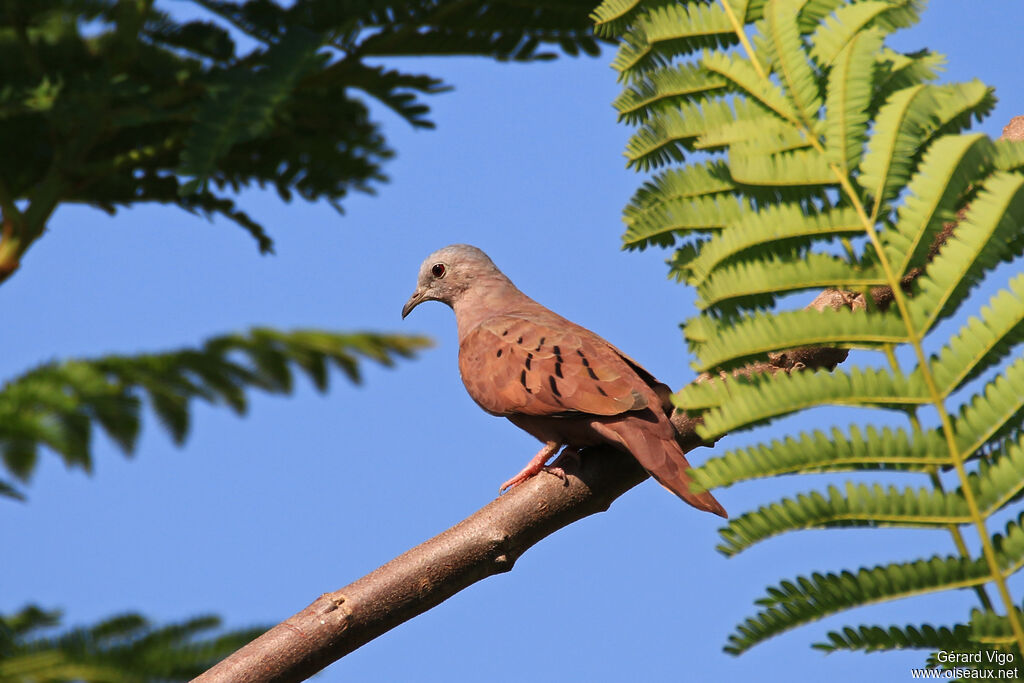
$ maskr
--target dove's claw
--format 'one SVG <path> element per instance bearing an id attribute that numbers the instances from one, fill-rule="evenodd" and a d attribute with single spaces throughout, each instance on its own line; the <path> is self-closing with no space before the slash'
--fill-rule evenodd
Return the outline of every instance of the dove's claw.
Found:
<path id="1" fill-rule="evenodd" d="M 553 467 L 546 467 L 547 462 L 560 448 L 561 444 L 554 442 L 548 442 L 517 475 L 502 484 L 499 490 L 499 495 L 512 488 L 524 482 L 541 471 L 547 471 L 565 480 L 565 473 L 561 468 Z"/>
<path id="2" fill-rule="evenodd" d="M 554 475 L 563 481 L 563 483 L 567 484 L 567 476 L 565 472 L 561 467 L 548 466 L 544 467 L 542 471 Z"/>

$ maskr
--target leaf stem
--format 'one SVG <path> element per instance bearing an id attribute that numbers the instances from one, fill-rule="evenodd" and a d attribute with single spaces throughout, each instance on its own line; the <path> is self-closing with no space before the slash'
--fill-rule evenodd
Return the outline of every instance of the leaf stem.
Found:
<path id="1" fill-rule="evenodd" d="M 854 207 L 873 245 L 907 332 L 909 341 L 917 358 L 919 371 L 928 391 L 929 400 L 939 415 L 947 448 L 961 484 L 961 488 L 973 523 L 978 533 L 984 557 L 1003 603 L 1019 650 L 1024 652 L 1024 631 L 1006 581 L 1006 576 L 999 564 L 984 518 L 980 510 L 965 467 L 964 458 L 956 444 L 952 420 L 946 408 L 922 345 L 923 334 L 917 330 L 909 310 L 907 299 L 902 289 L 900 279 L 893 269 L 876 230 L 849 179 L 833 165 L 840 185 Z"/>
<path id="2" fill-rule="evenodd" d="M 966 559 L 973 559 L 966 545 L 958 524 L 949 524 L 947 527 L 951 534 L 955 546 L 960 556 Z M 984 584 L 980 584 L 973 587 L 982 605 L 986 610 L 993 611 L 993 605 Z M 941 492 L 945 492 L 944 486 L 938 472 L 938 467 L 933 465 L 927 468 L 929 478 L 934 488 Z M 891 368 L 900 373 L 901 369 L 898 360 L 895 355 L 892 345 L 888 344 L 883 347 Z M 917 415 L 917 408 L 913 407 L 907 412 L 914 434 L 924 433 Z"/>
<path id="3" fill-rule="evenodd" d="M 769 80 L 767 74 L 755 55 L 753 48 L 746 35 L 743 24 L 739 21 L 728 1 L 729 0 L 721 0 L 721 4 L 733 29 L 759 77 L 765 80 Z"/>

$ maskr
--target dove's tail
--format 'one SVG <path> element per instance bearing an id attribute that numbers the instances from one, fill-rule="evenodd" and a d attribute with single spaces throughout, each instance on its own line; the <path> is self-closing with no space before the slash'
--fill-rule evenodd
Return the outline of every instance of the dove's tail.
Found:
<path id="1" fill-rule="evenodd" d="M 621 420 L 591 423 L 592 428 L 611 443 L 619 445 L 629 451 L 644 468 L 664 487 L 695 508 L 727 518 L 729 514 L 708 491 L 692 492 L 693 480 L 688 473 L 690 466 L 681 448 L 674 438 L 662 436 L 663 426 L 658 422 L 648 421 L 638 416 L 632 416 Z"/>

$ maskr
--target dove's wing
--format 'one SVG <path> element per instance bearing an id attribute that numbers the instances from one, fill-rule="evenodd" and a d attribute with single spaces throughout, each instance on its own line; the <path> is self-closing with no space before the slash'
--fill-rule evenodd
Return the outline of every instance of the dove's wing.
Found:
<path id="1" fill-rule="evenodd" d="M 614 348 L 592 333 L 544 310 L 534 313 L 494 315 L 469 332 L 460 342 L 460 369 L 465 386 L 474 400 L 487 411 L 499 415 L 519 414 L 541 416 L 577 413 L 609 416 L 647 408 L 651 390 Z"/>

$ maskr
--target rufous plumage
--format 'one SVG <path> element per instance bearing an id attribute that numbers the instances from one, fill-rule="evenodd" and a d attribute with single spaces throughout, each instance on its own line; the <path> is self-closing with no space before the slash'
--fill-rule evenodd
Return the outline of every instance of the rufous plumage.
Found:
<path id="1" fill-rule="evenodd" d="M 474 246 L 457 244 L 442 248 L 428 256 L 420 268 L 416 290 L 403 308 L 403 318 L 421 302 L 435 300 L 448 304 L 455 312 L 458 330 L 460 374 L 468 393 L 486 412 L 505 417 L 546 444 L 525 468 L 501 487 L 504 491 L 545 469 L 546 462 L 565 445 L 574 449 L 605 444 L 630 453 L 659 483 L 696 508 L 725 517 L 727 513 L 708 491 L 693 492 L 688 463 L 669 418 L 671 413 L 670 390 L 636 362 L 596 334 L 560 316 L 523 294 L 493 263 L 486 254 Z"/>

